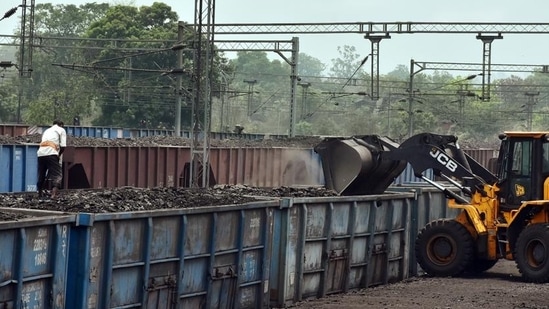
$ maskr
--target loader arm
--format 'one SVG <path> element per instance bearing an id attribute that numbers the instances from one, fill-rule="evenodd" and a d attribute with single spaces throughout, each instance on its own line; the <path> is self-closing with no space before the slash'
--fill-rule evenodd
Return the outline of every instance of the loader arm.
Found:
<path id="1" fill-rule="evenodd" d="M 399 144 L 387 138 L 382 138 L 376 135 L 358 136 L 347 138 L 327 139 L 315 147 L 315 151 L 321 155 L 327 188 L 336 190 L 340 195 L 373 194 L 383 193 L 404 169 L 407 163 L 411 165 L 416 176 L 425 180 L 439 188 L 436 184 L 424 177 L 423 173 L 428 169 L 432 169 L 435 175 L 450 181 L 468 195 L 472 194 L 471 190 L 482 191 L 485 183 L 492 184 L 497 183 L 498 178 L 485 168 L 466 154 L 458 146 L 456 136 L 427 133 L 421 133 L 410 138 Z M 460 199 L 454 194 L 450 194 L 448 190 L 442 190 L 450 197 L 464 203 L 464 199 Z"/>
<path id="2" fill-rule="evenodd" d="M 476 191 L 484 192 L 484 184 L 493 184 L 497 183 L 497 177 L 481 165 L 466 154 L 459 147 L 457 143 L 457 137 L 452 135 L 442 135 L 427 133 L 421 133 L 410 138 L 403 142 L 398 148 L 391 151 L 385 152 L 381 155 L 388 160 L 405 160 L 412 166 L 415 176 L 423 179 L 444 192 L 447 197 L 454 199 L 459 203 L 467 203 L 467 201 L 458 195 L 442 186 L 424 177 L 423 173 L 428 169 L 432 169 L 434 174 L 449 181 L 461 190 L 466 195 L 470 196 Z"/>
<path id="3" fill-rule="evenodd" d="M 440 135 L 428 133 L 423 133 L 414 136 L 406 140 L 397 148 L 383 153 L 382 156 L 389 160 L 406 160 L 413 167 L 415 175 L 420 178 L 427 169 L 432 169 L 436 176 L 440 176 L 445 175 L 461 181 L 471 178 L 476 179 L 481 185 L 486 183 L 493 184 L 497 182 L 498 178 L 485 168 L 461 150 L 457 143 L 457 137 L 450 135 Z"/>

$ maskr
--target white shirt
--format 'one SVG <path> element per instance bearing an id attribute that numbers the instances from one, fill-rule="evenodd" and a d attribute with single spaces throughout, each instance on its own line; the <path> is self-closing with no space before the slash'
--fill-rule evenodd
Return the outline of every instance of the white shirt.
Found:
<path id="1" fill-rule="evenodd" d="M 44 156 L 55 155 L 59 155 L 59 147 L 66 147 L 66 133 L 65 129 L 57 125 L 54 125 L 47 129 L 43 132 L 40 147 L 37 152 L 37 157 Z"/>

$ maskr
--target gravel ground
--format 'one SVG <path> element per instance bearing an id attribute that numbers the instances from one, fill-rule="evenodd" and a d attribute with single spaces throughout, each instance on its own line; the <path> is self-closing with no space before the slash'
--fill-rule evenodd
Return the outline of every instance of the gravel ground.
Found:
<path id="1" fill-rule="evenodd" d="M 313 309 L 397 308 L 421 309 L 425 308 L 440 309 L 468 309 L 472 308 L 501 309 L 527 308 L 532 309 L 549 309 L 549 284 L 523 283 L 514 261 L 500 260 L 493 268 L 481 275 L 473 277 L 445 278 L 437 278 L 425 276 L 411 278 L 404 281 L 388 285 L 358 290 L 343 294 L 332 295 L 322 299 L 303 301 L 295 304 L 292 308 Z"/>
<path id="2" fill-rule="evenodd" d="M 258 197 L 307 197 L 338 196 L 335 192 L 319 187 L 292 187 L 260 188 L 238 185 L 220 185 L 209 188 L 203 188 L 195 189 L 166 187 L 156 188 L 143 188 L 127 187 L 91 190 L 86 189 L 78 190 L 61 190 L 58 198 L 54 200 L 47 198 L 39 198 L 36 193 L 30 193 L 0 194 L 0 206 L 13 208 L 23 208 L 69 212 L 86 212 L 95 213 L 141 211 L 148 210 L 182 208 L 239 204 L 257 201 Z"/>

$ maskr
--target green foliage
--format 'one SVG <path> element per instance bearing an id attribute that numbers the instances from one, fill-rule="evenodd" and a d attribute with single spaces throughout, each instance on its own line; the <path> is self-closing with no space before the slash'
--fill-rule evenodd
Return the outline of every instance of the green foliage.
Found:
<path id="1" fill-rule="evenodd" d="M 323 76 L 323 74 L 326 69 L 326 65 L 319 60 L 311 56 L 304 53 L 299 54 L 298 75 L 302 77 L 315 76 Z"/>
<path id="2" fill-rule="evenodd" d="M 312 124 L 308 122 L 304 121 L 301 121 L 296 124 L 296 135 L 308 136 L 316 134 L 315 133 Z"/>
<path id="3" fill-rule="evenodd" d="M 341 57 L 342 58 L 332 59 L 332 66 L 330 69 L 331 75 L 334 77 L 350 78 L 357 69 L 361 68 L 361 62 L 365 59 L 355 50 L 357 49 L 353 46 L 346 45 L 342 47 L 338 47 L 338 51 Z"/>
<path id="4" fill-rule="evenodd" d="M 18 89 L 17 85 L 14 85 L 14 79 L 7 79 L 1 81 L 0 88 L 0 123 L 6 123 L 13 122 L 13 123 L 17 122 L 18 93 Z"/>
<path id="5" fill-rule="evenodd" d="M 71 4 L 60 4 L 54 5 L 50 3 L 40 3 L 35 5 L 35 12 L 34 16 L 35 22 L 35 30 L 37 34 L 60 37 L 74 37 L 79 36 L 86 32 L 89 26 L 103 16 L 109 7 L 108 3 L 88 3 L 78 6 Z"/>
<path id="6" fill-rule="evenodd" d="M 258 126 L 260 131 L 262 126 L 265 133 L 275 133 L 279 130 L 286 132 L 287 122 L 280 127 L 281 119 L 289 119 L 288 115 L 290 106 L 288 89 L 290 85 L 290 66 L 278 59 L 270 60 L 265 52 L 253 52 L 243 51 L 237 53 L 237 58 L 230 60 L 228 65 L 232 71 L 231 82 L 226 94 L 226 98 L 231 107 L 230 111 L 229 128 L 237 124 L 243 125 L 250 132 L 248 128 Z M 267 124 L 270 129 L 265 130 L 265 126 L 255 124 Z"/>
<path id="7" fill-rule="evenodd" d="M 35 8 L 36 33 L 48 38 L 47 45 L 52 47 L 34 50 L 32 79 L 21 81 L 24 85 L 18 98 L 3 96 L 6 103 L 0 104 L 0 109 L 4 109 L 13 114 L 13 107 L 21 102 L 23 121 L 29 123 L 50 123 L 54 108 L 61 117 L 70 119 L 78 114 L 85 125 L 95 125 L 135 127 L 144 119 L 152 126 L 163 126 L 173 128 L 175 113 L 174 108 L 178 92 L 184 93 L 193 86 L 190 76 L 193 54 L 184 52 L 183 68 L 188 72 L 183 79 L 184 90 L 176 91 L 175 75 L 160 74 L 176 68 L 176 53 L 170 48 L 177 39 L 178 17 L 167 4 L 156 2 L 149 6 L 136 7 L 130 6 L 89 3 L 80 6 L 70 5 L 37 4 Z M 190 109 L 184 109 L 186 125 L 190 126 Z M 224 60 L 215 55 L 217 66 L 225 69 Z M 159 44 L 164 39 L 164 50 L 159 50 Z M 182 99 L 190 104 L 188 94 Z"/>
<path id="8" fill-rule="evenodd" d="M 44 94 L 43 96 L 33 102 L 33 108 L 29 108 L 24 115 L 24 119 L 27 119 L 26 123 L 38 125 L 43 125 L 51 122 L 51 119 L 55 119 L 57 110 L 59 104 L 58 100 L 56 103 L 54 96 L 52 94 L 46 95 Z"/>
<path id="9" fill-rule="evenodd" d="M 137 7 L 120 5 L 110 7 L 102 18 L 92 23 L 86 32 L 86 36 L 94 39 L 125 38 L 135 41 L 118 43 L 113 47 L 114 41 L 106 41 L 102 45 L 102 49 L 87 52 L 86 57 L 91 60 L 96 68 L 94 85 L 103 91 L 97 92 L 97 100 L 101 110 L 100 115 L 92 123 L 96 125 L 114 125 L 128 127 L 139 127 L 143 121 L 149 127 L 164 127 L 173 128 L 175 110 L 176 92 L 174 78 L 160 74 L 162 70 L 168 71 L 176 67 L 176 53 L 167 47 L 164 51 L 153 52 L 147 51 L 157 49 L 157 45 L 146 41 L 161 40 L 175 42 L 177 38 L 177 24 L 178 16 L 170 7 L 162 3 L 155 2 L 152 6 Z M 136 51 L 130 53 L 121 51 L 120 47 Z M 145 51 L 139 52 L 139 47 Z"/>
<path id="10" fill-rule="evenodd" d="M 93 76 L 89 74 L 67 69 L 62 65 L 80 63 L 84 60 L 75 40 L 52 39 L 54 38 L 73 37 L 81 36 L 94 21 L 103 16 L 108 8 L 107 4 L 88 3 L 80 6 L 70 5 L 54 5 L 48 3 L 44 4 L 37 4 L 35 8 L 35 25 L 36 33 L 42 36 L 49 37 L 47 45 L 54 46 L 58 44 L 59 48 L 50 48 L 34 49 L 33 56 L 32 79 L 23 78 L 15 84 L 21 83 L 21 91 L 18 95 L 17 103 L 21 102 L 21 114 L 23 122 L 33 124 L 49 124 L 54 117 L 63 118 L 67 124 L 76 114 L 83 118 L 91 116 L 94 93 L 89 86 L 92 82 Z"/>

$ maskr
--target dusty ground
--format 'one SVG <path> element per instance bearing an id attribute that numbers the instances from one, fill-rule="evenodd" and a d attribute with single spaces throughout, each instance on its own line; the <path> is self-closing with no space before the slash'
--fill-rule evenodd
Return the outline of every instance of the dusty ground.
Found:
<path id="1" fill-rule="evenodd" d="M 493 268 L 480 276 L 474 277 L 452 278 L 433 278 L 425 276 L 413 278 L 398 283 L 354 291 L 345 294 L 333 295 L 326 298 L 301 302 L 296 304 L 293 308 L 310 309 L 336 309 L 373 308 L 377 309 L 390 308 L 399 308 L 468 309 L 472 308 L 503 309 L 528 308 L 533 309 L 549 309 L 549 284 L 535 284 L 522 282 L 514 261 L 500 260 Z"/>

